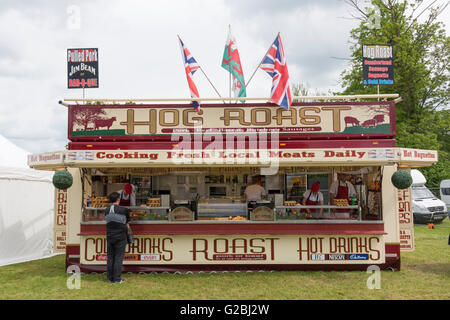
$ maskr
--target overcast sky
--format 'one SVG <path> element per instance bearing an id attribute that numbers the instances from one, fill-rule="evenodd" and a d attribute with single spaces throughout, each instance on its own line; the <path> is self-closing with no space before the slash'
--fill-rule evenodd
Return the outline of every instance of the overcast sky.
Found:
<path id="1" fill-rule="evenodd" d="M 177 33 L 223 97 L 228 95 L 228 73 L 220 67 L 229 24 L 236 39 L 246 81 L 250 78 L 275 36 L 280 31 L 286 55 L 291 84 L 302 83 L 309 86 L 311 94 L 340 90 L 340 75 L 347 65 L 347 61 L 332 57 L 349 58 L 349 31 L 358 25 L 358 21 L 350 19 L 351 8 L 341 0 L 180 0 L 163 1 L 113 0 L 38 0 L 32 1 L 0 0 L 0 133 L 19 146 L 33 153 L 63 150 L 67 142 L 67 109 L 57 103 L 65 98 L 82 98 L 82 89 L 67 89 L 67 60 L 66 53 L 68 48 L 99 48 L 99 89 L 85 89 L 86 98 L 190 98 L 177 38 Z M 272 80 L 264 71 L 258 70 L 247 89 L 247 97 L 269 97 Z M 193 75 L 201 97 L 217 97 L 216 93 L 200 71 Z M 448 9 L 440 20 L 450 21 Z"/>

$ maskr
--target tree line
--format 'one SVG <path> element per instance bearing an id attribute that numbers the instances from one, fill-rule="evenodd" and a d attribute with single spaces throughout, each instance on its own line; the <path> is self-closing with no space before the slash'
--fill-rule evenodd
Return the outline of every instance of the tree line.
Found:
<path id="1" fill-rule="evenodd" d="M 362 65 L 362 45 L 367 44 L 388 44 L 393 46 L 394 54 L 394 85 L 380 85 L 380 93 L 397 93 L 402 97 L 402 101 L 396 104 L 396 139 L 398 147 L 438 150 L 439 160 L 436 165 L 420 169 L 426 177 L 428 187 L 438 187 L 441 180 L 450 178 L 450 38 L 446 35 L 444 23 L 438 20 L 443 11 L 448 9 L 450 1 L 396 0 L 372 0 L 371 2 L 354 0 L 343 0 L 351 11 L 352 18 L 359 20 L 359 25 L 350 31 L 351 54 L 348 67 L 342 73 L 341 92 L 332 93 L 336 95 L 377 94 L 377 86 L 363 84 Z M 293 86 L 294 95 L 307 95 L 309 90 L 304 84 L 297 84 Z"/>

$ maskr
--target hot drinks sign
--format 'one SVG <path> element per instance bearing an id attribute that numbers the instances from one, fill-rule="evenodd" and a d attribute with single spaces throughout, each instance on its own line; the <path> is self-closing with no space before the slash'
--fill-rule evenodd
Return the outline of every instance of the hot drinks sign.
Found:
<path id="1" fill-rule="evenodd" d="M 217 105 L 203 105 L 200 112 L 196 114 L 191 105 L 73 105 L 69 106 L 69 138 L 73 141 L 92 141 L 99 140 L 103 141 L 134 140 L 170 140 L 172 135 L 222 135 L 226 136 L 239 134 L 252 135 L 263 133 L 278 133 L 280 138 L 299 139 L 359 138 L 364 137 L 368 138 L 393 137 L 395 133 L 395 118 L 394 103 L 389 101 L 380 102 L 322 103 L 296 103 L 288 110 L 267 104 L 252 104 L 231 106 Z"/>
<path id="2" fill-rule="evenodd" d="M 383 235 L 228 235 L 167 235 L 155 236 L 137 235 L 133 243 L 127 245 L 124 260 L 124 264 L 232 264 L 381 264 L 385 262 L 385 256 Z M 81 264 L 105 264 L 107 256 L 106 236 L 81 236 Z"/>
<path id="3" fill-rule="evenodd" d="M 67 52 L 68 78 L 68 88 L 99 88 L 98 65 L 98 48 L 90 48 L 88 49 L 68 49 Z"/>

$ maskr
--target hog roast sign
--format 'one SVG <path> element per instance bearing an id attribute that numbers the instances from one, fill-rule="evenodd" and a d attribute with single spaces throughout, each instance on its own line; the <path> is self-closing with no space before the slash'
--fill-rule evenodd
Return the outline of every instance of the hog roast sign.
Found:
<path id="1" fill-rule="evenodd" d="M 300 139 L 389 138 L 395 136 L 395 118 L 394 103 L 390 101 L 379 102 L 340 102 L 318 103 L 294 103 L 289 111 L 271 104 L 244 104 L 228 105 L 218 104 L 212 105 L 203 104 L 199 114 L 189 105 L 73 105 L 69 105 L 69 115 L 68 134 L 71 141 L 131 141 L 159 140 L 164 141 L 171 140 L 171 135 L 192 135 L 196 134 L 209 135 L 252 135 L 264 133 L 271 134 L 276 132 L 280 139 Z"/>

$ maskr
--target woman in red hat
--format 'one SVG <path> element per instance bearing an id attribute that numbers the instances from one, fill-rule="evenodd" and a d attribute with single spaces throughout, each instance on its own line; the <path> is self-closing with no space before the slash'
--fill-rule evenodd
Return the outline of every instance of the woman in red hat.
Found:
<path id="1" fill-rule="evenodd" d="M 308 206 L 312 206 L 320 204 L 322 207 L 324 203 L 323 194 L 319 191 L 320 187 L 320 183 L 317 181 L 312 184 L 311 189 L 306 191 L 303 195 L 303 197 L 302 204 Z M 323 212 L 323 208 L 321 208 L 317 216 L 316 214 L 317 210 L 315 209 L 306 208 L 304 210 L 315 218 L 320 218 Z"/>
<path id="2" fill-rule="evenodd" d="M 135 194 L 133 190 L 133 186 L 130 184 L 128 183 L 124 185 L 123 190 L 120 191 L 120 201 L 119 205 L 122 206 L 136 206 L 136 199 Z"/>

